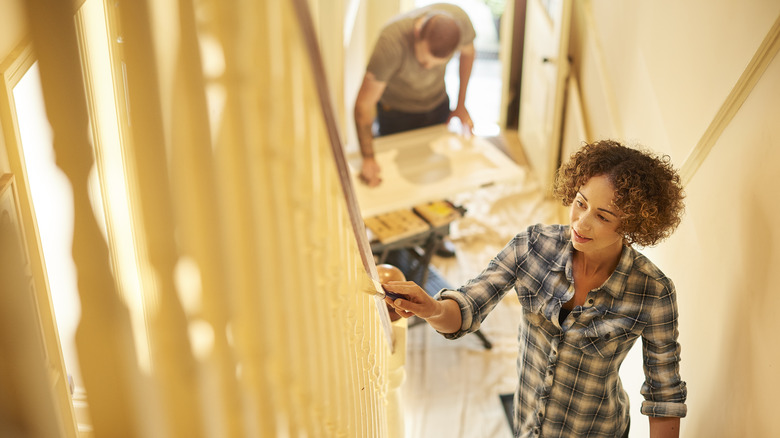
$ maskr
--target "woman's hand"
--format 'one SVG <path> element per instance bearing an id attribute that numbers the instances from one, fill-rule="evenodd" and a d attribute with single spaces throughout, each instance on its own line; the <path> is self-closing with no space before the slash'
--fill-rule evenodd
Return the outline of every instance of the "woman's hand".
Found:
<path id="1" fill-rule="evenodd" d="M 391 281 L 382 285 L 386 292 L 400 296 L 400 298 L 395 298 L 388 295 L 385 298 L 386 303 L 394 308 L 398 314 L 405 318 L 408 318 L 414 315 L 424 319 L 436 316 L 440 313 L 440 302 L 431 297 L 418 285 L 411 281 Z"/>
<path id="2" fill-rule="evenodd" d="M 381 285 L 388 294 L 385 298 L 385 302 L 394 308 L 399 315 L 405 318 L 415 315 L 426 320 L 431 327 L 442 333 L 454 333 L 460 331 L 462 321 L 460 308 L 457 302 L 451 299 L 436 300 L 431 297 L 418 285 L 410 281 L 390 281 Z M 388 295 L 395 294 L 397 298 Z"/>

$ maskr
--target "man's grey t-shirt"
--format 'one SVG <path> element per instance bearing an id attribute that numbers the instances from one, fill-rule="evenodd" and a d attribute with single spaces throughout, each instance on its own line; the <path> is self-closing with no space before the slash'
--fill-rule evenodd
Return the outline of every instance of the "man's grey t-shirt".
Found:
<path id="1" fill-rule="evenodd" d="M 460 46 L 472 43 L 476 35 L 473 27 L 466 13 L 457 6 L 450 4 L 434 4 L 405 13 L 396 17 L 384 27 L 380 34 L 368 64 L 367 71 L 371 72 L 378 81 L 388 83 L 380 100 L 381 104 L 390 109 L 413 113 L 421 113 L 429 111 L 441 104 L 446 97 L 445 78 L 446 63 L 429 69 L 424 69 L 414 56 L 414 24 L 418 18 L 429 13 L 440 11 L 449 15 L 455 20 L 460 28 Z"/>

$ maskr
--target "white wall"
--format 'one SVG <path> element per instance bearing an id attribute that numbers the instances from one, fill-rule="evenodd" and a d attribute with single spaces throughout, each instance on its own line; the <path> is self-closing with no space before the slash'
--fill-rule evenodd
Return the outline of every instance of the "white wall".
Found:
<path id="1" fill-rule="evenodd" d="M 780 365 L 780 350 L 771 335 L 780 329 L 780 323 L 770 312 L 777 308 L 780 300 L 771 288 L 770 275 L 780 267 L 777 250 L 780 240 L 774 220 L 780 213 L 776 197 L 780 190 L 774 166 L 780 163 L 780 129 L 776 120 L 780 111 L 780 59 L 776 56 L 687 184 L 687 211 L 682 225 L 669 241 L 643 251 L 676 282 L 679 302 L 683 378 L 688 382 L 688 416 L 682 423 L 682 437 L 779 436 L 780 430 L 770 410 L 780 386 L 777 370 Z M 780 3 L 775 0 L 727 1 L 624 1 L 594 0 L 575 2 L 572 39 L 573 71 L 580 82 L 586 123 L 591 139 L 610 137 L 641 144 L 670 155 L 678 168 L 689 165 L 688 159 L 779 16 Z M 641 399 L 634 382 L 625 382 L 632 398 L 632 437 L 647 436 L 647 421 L 637 415 Z M 639 362 L 631 357 L 625 366 L 638 366 Z"/>
<path id="2" fill-rule="evenodd" d="M 2 0 L 0 3 L 0 60 L 4 60 L 8 55 L 20 42 L 26 27 L 26 19 L 24 13 L 22 0 Z"/>
<path id="3" fill-rule="evenodd" d="M 666 0 L 614 2 L 607 0 L 592 0 L 595 27 L 604 51 L 607 74 L 615 95 L 625 137 L 637 137 L 681 161 L 696 143 L 753 55 L 780 11 L 780 4 L 776 0 L 724 1 L 714 2 L 703 0 L 680 2 Z"/>
<path id="4" fill-rule="evenodd" d="M 780 193 L 776 167 L 780 162 L 780 127 L 776 122 L 780 90 L 780 56 L 776 58 L 688 186 L 687 216 L 680 232 L 652 255 L 677 282 L 681 316 L 682 370 L 689 386 L 689 415 L 685 436 L 695 437 L 780 436 L 780 426 L 774 419 L 777 393 L 780 388 L 780 348 L 773 335 L 780 330 L 780 322 L 774 313 L 780 306 L 780 296 L 772 279 L 780 266 L 780 231 L 777 227 L 777 218 L 780 212 L 776 197 Z"/>

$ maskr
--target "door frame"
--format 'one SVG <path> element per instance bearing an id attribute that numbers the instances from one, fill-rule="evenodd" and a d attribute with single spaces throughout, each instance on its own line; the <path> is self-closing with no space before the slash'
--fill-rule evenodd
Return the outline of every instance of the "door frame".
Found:
<path id="1" fill-rule="evenodd" d="M 64 436 L 78 437 L 74 408 L 72 402 L 72 389 L 64 362 L 59 333 L 56 323 L 50 289 L 37 222 L 35 215 L 21 140 L 13 91 L 37 60 L 34 55 L 32 43 L 25 38 L 0 65 L 2 84 L 0 88 L 0 120 L 5 148 L 18 197 L 20 218 L 26 252 L 29 259 L 29 265 L 39 325 L 44 346 L 52 391 Z"/>
<path id="2" fill-rule="evenodd" d="M 550 10 L 551 3 L 540 0 L 528 0 L 526 19 L 526 32 L 531 31 L 543 23 L 557 39 L 556 44 L 549 47 L 540 47 L 540 41 L 545 41 L 544 35 L 526 35 L 521 86 L 518 132 L 523 148 L 530 163 L 546 196 L 551 198 L 553 182 L 560 162 L 564 101 L 570 68 L 568 50 L 571 26 L 572 0 L 557 0 L 555 11 Z M 532 89 L 537 96 L 545 95 L 545 102 L 532 102 L 529 93 Z M 554 82 L 530 83 L 536 78 L 554 76 Z M 540 118 L 528 120 L 528 114 L 543 113 Z M 541 104 L 543 108 L 538 108 L 532 103 Z M 535 45 L 528 50 L 528 43 Z M 540 88 L 549 84 L 550 88 Z M 560 16 L 553 15 L 558 12 Z"/>

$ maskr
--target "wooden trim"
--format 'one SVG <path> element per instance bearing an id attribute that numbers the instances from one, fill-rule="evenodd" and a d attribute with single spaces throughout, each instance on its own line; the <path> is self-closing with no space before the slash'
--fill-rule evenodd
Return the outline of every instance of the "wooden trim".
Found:
<path id="1" fill-rule="evenodd" d="M 87 0 L 72 0 L 73 4 L 73 10 L 74 14 L 77 13 L 86 1 Z"/>
<path id="2" fill-rule="evenodd" d="M 0 67 L 6 86 L 11 90 L 15 87 L 36 60 L 33 51 L 32 42 L 28 39 L 24 39 L 9 55 L 3 62 Z"/>
<path id="3" fill-rule="evenodd" d="M 10 168 L 13 178 L 25 243 L 32 279 L 42 337 L 44 341 L 54 390 L 51 394 L 56 401 L 62 423 L 64 436 L 72 437 L 77 434 L 75 415 L 70 397 L 69 384 L 61 346 L 59 331 L 56 325 L 48 275 L 43 254 L 43 249 L 31 194 L 22 143 L 13 91 L 37 60 L 30 39 L 25 38 L 0 65 L 0 76 L 2 80 L 0 87 L 0 121 Z"/>
<path id="4" fill-rule="evenodd" d="M 48 277 L 45 270 L 39 233 L 34 211 L 27 173 L 26 163 L 22 147 L 15 101 L 13 90 L 36 61 L 33 51 L 31 41 L 26 39 L 16 47 L 0 66 L 0 72 L 3 82 L 0 92 L 0 123 L 4 139 L 11 172 L 15 175 L 15 182 L 19 197 L 25 236 L 32 261 L 31 265 L 36 287 L 49 294 Z"/>
<path id="5" fill-rule="evenodd" d="M 699 141 L 685 160 L 680 171 L 683 185 L 687 185 L 692 179 L 724 131 L 750 94 L 768 66 L 780 49 L 780 15 L 778 17 L 762 42 L 751 60 Z"/>

